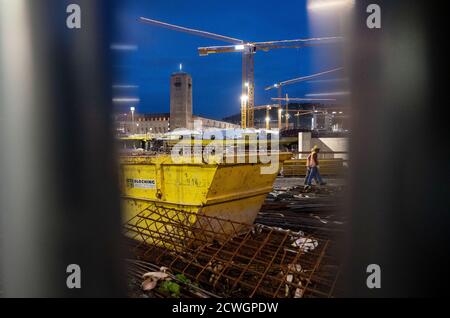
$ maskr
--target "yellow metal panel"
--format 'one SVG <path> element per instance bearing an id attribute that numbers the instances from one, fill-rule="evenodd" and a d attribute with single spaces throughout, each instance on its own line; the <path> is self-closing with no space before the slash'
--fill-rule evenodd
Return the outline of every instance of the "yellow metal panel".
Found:
<path id="1" fill-rule="evenodd" d="M 121 163 L 121 176 L 124 222 L 128 221 L 151 205 L 174 211 L 179 210 L 193 212 L 249 224 L 253 223 L 262 205 L 267 194 L 271 191 L 277 172 L 272 174 L 261 174 L 262 164 L 181 164 L 173 163 L 167 156 L 149 158 L 122 158 Z M 150 227 L 149 231 L 154 231 L 164 235 L 170 232 L 171 228 L 161 219 Z M 194 217 L 187 221 L 196 223 L 196 218 Z M 150 215 L 149 220 L 157 216 Z M 158 242 L 146 242 L 158 245 Z"/>
<path id="2" fill-rule="evenodd" d="M 207 196 L 208 203 L 227 201 L 234 199 L 253 196 L 263 193 L 267 193 L 271 191 L 276 174 L 261 174 L 261 164 L 243 164 L 239 165 L 234 165 L 222 166 L 217 170 L 214 178 L 214 182 L 212 182 Z"/>
<path id="3" fill-rule="evenodd" d="M 343 159 L 320 159 L 320 173 L 323 175 L 340 175 L 345 172 Z M 306 159 L 298 159 L 294 160 L 288 160 L 284 161 L 283 166 L 283 174 L 286 176 L 305 176 L 307 171 L 306 166 Z"/>
<path id="4" fill-rule="evenodd" d="M 135 198 L 185 205 L 200 205 L 205 202 L 207 193 L 218 166 L 202 165 L 188 165 L 166 164 L 126 164 L 122 166 L 123 181 L 122 184 L 122 192 L 125 197 Z M 148 182 L 155 184 L 151 188 L 139 187 L 138 182 Z"/>

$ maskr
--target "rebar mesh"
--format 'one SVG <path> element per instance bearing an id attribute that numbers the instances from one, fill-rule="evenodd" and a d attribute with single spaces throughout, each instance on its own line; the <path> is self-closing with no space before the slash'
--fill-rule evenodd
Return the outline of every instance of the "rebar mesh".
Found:
<path id="1" fill-rule="evenodd" d="M 260 225 L 249 225 L 206 215 L 191 213 L 152 204 L 125 224 L 126 239 L 136 259 L 167 267 L 171 272 L 182 274 L 206 290 L 223 297 L 270 297 L 274 298 L 295 297 L 333 297 L 340 264 L 330 252 L 333 242 L 328 238 L 321 238 L 301 232 L 296 232 Z"/>

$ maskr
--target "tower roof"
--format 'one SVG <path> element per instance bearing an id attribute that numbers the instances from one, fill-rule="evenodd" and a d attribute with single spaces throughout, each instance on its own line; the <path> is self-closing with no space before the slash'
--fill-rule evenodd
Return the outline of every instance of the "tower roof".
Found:
<path id="1" fill-rule="evenodd" d="M 172 76 L 181 75 L 189 75 L 190 77 L 190 74 L 185 72 L 180 71 L 172 73 Z"/>

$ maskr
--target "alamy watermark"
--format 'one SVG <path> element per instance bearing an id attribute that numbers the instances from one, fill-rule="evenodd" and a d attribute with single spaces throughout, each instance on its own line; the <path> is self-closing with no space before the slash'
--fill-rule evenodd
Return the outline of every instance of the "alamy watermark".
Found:
<path id="1" fill-rule="evenodd" d="M 367 288 L 372 289 L 380 289 L 381 287 L 381 268 L 379 265 L 375 264 L 371 264 L 367 266 L 366 273 L 368 273 L 369 274 L 366 280 L 366 282 Z"/>
<path id="2" fill-rule="evenodd" d="M 220 130 L 218 129 L 202 131 L 202 121 L 194 121 L 194 131 L 185 131 L 179 130 L 181 138 L 171 150 L 171 158 L 174 163 L 195 163 L 220 164 L 225 163 L 229 164 L 242 163 L 262 163 L 261 174 L 273 174 L 278 172 L 279 166 L 279 134 L 262 131 L 247 132 L 243 131 L 237 134 L 235 130 Z M 207 141 L 206 146 L 203 141 Z"/>
<path id="3" fill-rule="evenodd" d="M 66 273 L 69 274 L 66 279 L 66 284 L 67 288 L 72 289 L 80 289 L 81 287 L 81 268 L 79 265 L 75 264 L 69 264 L 66 269 Z"/>
<path id="4" fill-rule="evenodd" d="M 67 6 L 66 11 L 68 15 L 66 19 L 66 24 L 67 28 L 72 29 L 81 29 L 81 7 L 77 4 L 71 4 Z"/>
<path id="5" fill-rule="evenodd" d="M 369 15 L 366 20 L 366 24 L 369 29 L 380 29 L 381 27 L 381 9 L 379 5 L 377 4 L 371 4 L 367 7 L 366 12 L 370 14 Z"/>

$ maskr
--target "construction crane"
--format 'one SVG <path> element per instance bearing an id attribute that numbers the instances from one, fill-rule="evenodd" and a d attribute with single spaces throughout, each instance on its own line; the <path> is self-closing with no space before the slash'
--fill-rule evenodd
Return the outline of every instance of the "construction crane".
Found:
<path id="1" fill-rule="evenodd" d="M 287 93 L 285 98 L 272 98 L 272 100 L 277 101 L 279 101 L 278 122 L 278 127 L 280 131 L 282 129 L 281 120 L 282 110 L 281 101 L 285 101 L 285 109 L 286 113 L 285 118 L 285 129 L 289 129 L 289 102 L 292 101 L 300 101 L 304 102 L 306 101 L 311 102 L 336 101 L 336 99 L 329 99 L 309 98 L 289 98 L 288 94 Z"/>
<path id="2" fill-rule="evenodd" d="M 305 81 L 312 79 L 332 73 L 337 72 L 343 70 L 343 69 L 344 68 L 341 67 L 337 68 L 321 72 L 310 75 L 305 76 L 292 79 L 276 83 L 272 85 L 265 88 L 266 91 L 273 89 L 280 89 L 284 86 L 285 86 Z M 277 97 L 281 98 L 281 95 Z"/>
<path id="3" fill-rule="evenodd" d="M 264 105 L 256 106 L 255 105 L 254 110 L 266 109 L 266 116 L 265 120 L 266 124 L 266 129 L 269 130 L 270 128 L 270 110 L 273 108 L 278 108 L 281 106 L 277 104 L 267 104 L 269 105 Z"/>
<path id="4" fill-rule="evenodd" d="M 281 130 L 281 126 L 282 108 L 281 104 L 268 104 L 266 105 L 262 105 L 256 106 L 255 105 L 254 110 L 258 110 L 265 109 L 266 111 L 266 120 L 265 118 L 266 125 L 266 129 L 269 130 L 270 128 L 270 110 L 273 108 L 278 108 L 278 126 L 279 130 Z M 310 101 L 308 102 L 317 101 L 334 101 L 337 99 L 330 99 L 308 98 L 289 98 L 287 95 L 286 98 L 272 98 L 272 100 L 279 101 L 287 101 L 286 108 L 286 115 L 290 112 L 305 113 L 305 115 L 312 113 L 310 112 L 312 111 L 293 110 L 289 110 L 288 106 L 288 102 L 291 101 Z"/>
<path id="5" fill-rule="evenodd" d="M 340 37 L 327 37 L 276 41 L 260 42 L 250 42 L 235 38 L 204 31 L 184 27 L 142 17 L 140 19 L 141 22 L 172 30 L 226 42 L 233 45 L 202 47 L 198 48 L 199 55 L 204 56 L 216 53 L 226 53 L 235 52 L 242 53 L 242 84 L 241 107 L 241 122 L 242 128 L 252 128 L 254 124 L 255 89 L 254 78 L 254 54 L 258 51 L 268 51 L 273 49 L 294 48 L 299 48 L 307 46 L 312 46 L 327 43 L 334 43 L 340 40 Z"/>
<path id="6" fill-rule="evenodd" d="M 266 116 L 265 120 L 266 124 L 266 130 L 269 130 L 270 128 L 270 110 L 273 108 L 275 108 L 279 106 L 276 104 L 267 104 L 269 105 L 264 105 L 256 106 L 255 105 L 254 110 L 266 109 Z"/>
<path id="7" fill-rule="evenodd" d="M 276 83 L 272 85 L 265 88 L 266 92 L 273 89 L 277 89 L 278 93 L 278 97 L 279 98 L 275 99 L 279 101 L 279 107 L 281 110 L 281 101 L 283 100 L 282 95 L 282 89 L 283 87 L 312 79 L 326 75 L 332 73 L 340 71 L 344 68 L 341 67 L 329 70 L 306 76 L 296 78 Z M 281 113 L 279 113 L 279 127 L 277 128 L 281 129 Z"/>

